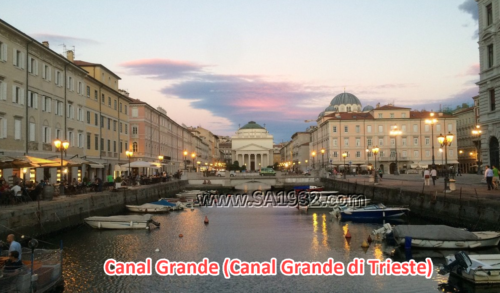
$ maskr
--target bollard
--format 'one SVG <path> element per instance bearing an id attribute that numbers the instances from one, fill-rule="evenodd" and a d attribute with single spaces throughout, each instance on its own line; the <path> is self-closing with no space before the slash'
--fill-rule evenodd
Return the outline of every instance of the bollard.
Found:
<path id="1" fill-rule="evenodd" d="M 413 237 L 408 236 L 406 236 L 405 239 L 405 249 L 409 250 L 410 248 L 411 250 L 412 238 Z"/>

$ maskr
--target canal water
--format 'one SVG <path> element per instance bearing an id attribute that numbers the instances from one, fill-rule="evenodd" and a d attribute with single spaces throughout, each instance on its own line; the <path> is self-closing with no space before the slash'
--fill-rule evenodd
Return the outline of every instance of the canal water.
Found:
<path id="1" fill-rule="evenodd" d="M 109 257 L 121 261 L 143 261 L 149 257 L 154 261 L 164 258 L 174 261 L 201 261 L 205 257 L 222 264 L 225 258 L 237 258 L 243 261 L 267 261 L 276 257 L 278 264 L 287 257 L 297 261 L 326 261 L 329 257 L 346 264 L 356 258 L 386 260 L 394 250 L 394 246 L 381 241 L 374 241 L 367 250 L 360 247 L 372 230 L 382 227 L 382 223 L 358 223 L 333 220 L 326 210 L 304 212 L 293 208 L 239 208 L 203 207 L 155 216 L 162 226 L 158 229 L 131 231 L 101 231 L 82 226 L 44 240 L 57 245 L 62 238 L 64 245 L 64 272 L 66 292 L 276 292 L 476 292 L 457 281 L 437 274 L 439 264 L 444 262 L 444 256 L 453 253 L 448 251 L 413 251 L 413 257 L 420 261 L 431 255 L 435 265 L 432 279 L 418 276 L 371 276 L 368 272 L 363 276 L 284 276 L 278 271 L 276 276 L 233 276 L 226 280 L 223 275 L 215 276 L 159 276 L 155 272 L 150 276 L 107 276 L 103 270 L 103 264 Z M 393 260 L 404 261 L 406 253 L 396 250 Z M 343 236 L 348 229 L 352 237 L 348 242 Z M 209 226 L 202 223 L 206 215 L 210 220 Z"/>

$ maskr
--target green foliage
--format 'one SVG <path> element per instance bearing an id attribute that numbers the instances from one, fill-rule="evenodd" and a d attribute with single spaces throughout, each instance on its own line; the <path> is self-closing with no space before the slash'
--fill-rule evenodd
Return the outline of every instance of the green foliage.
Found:
<path id="1" fill-rule="evenodd" d="M 116 177 L 114 181 L 116 183 L 121 183 L 122 181 L 121 177 Z"/>

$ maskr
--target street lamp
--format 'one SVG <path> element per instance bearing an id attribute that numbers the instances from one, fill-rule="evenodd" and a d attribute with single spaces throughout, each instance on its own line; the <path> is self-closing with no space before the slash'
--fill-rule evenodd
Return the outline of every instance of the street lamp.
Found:
<path id="1" fill-rule="evenodd" d="M 183 153 L 184 157 L 184 162 L 186 172 L 187 170 L 187 163 L 186 165 L 187 158 L 186 158 L 188 154 L 188 151 L 186 150 L 185 149 Z"/>
<path id="2" fill-rule="evenodd" d="M 444 192 L 446 193 L 448 189 L 449 175 L 448 169 L 447 166 L 447 147 L 450 146 L 454 138 L 453 134 L 451 134 L 450 132 L 445 136 L 442 135 L 442 134 L 438 137 L 438 141 L 441 145 L 442 148 L 444 145 L 445 169 L 445 179 Z"/>
<path id="3" fill-rule="evenodd" d="M 375 162 L 374 163 L 374 183 L 378 183 L 378 178 L 376 164 L 376 157 L 379 151 L 379 149 L 376 145 L 376 147 L 372 148 L 372 154 L 373 152 Z"/>
<path id="4" fill-rule="evenodd" d="M 191 155 L 192 159 L 192 164 L 194 170 L 195 167 L 195 163 L 194 162 L 196 155 L 197 154 L 193 152 Z"/>
<path id="5" fill-rule="evenodd" d="M 67 141 L 62 141 L 58 139 L 54 141 L 54 144 L 57 150 L 61 152 L 61 157 L 60 161 L 61 165 L 60 172 L 60 195 L 64 195 L 63 173 L 63 152 L 69 148 L 69 142 Z"/>
<path id="6" fill-rule="evenodd" d="M 478 137 L 479 139 L 475 141 L 474 142 L 474 143 L 476 146 L 477 159 L 478 173 L 476 174 L 481 175 L 481 171 L 480 166 L 482 162 L 479 160 L 479 156 L 481 143 L 481 138 L 482 130 L 480 129 L 480 125 L 476 125 L 475 129 L 473 130 L 472 131 L 472 135 Z"/>
<path id="7" fill-rule="evenodd" d="M 395 158 L 396 169 L 394 174 L 397 175 L 399 175 L 398 160 L 397 143 L 397 136 L 398 136 L 402 134 L 402 131 L 400 130 L 398 130 L 397 126 L 394 126 L 392 130 L 390 132 L 390 136 L 394 136 L 395 141 L 395 145 L 396 159 Z"/>
<path id="8" fill-rule="evenodd" d="M 315 168 L 315 161 L 316 151 L 312 151 L 312 154 L 311 154 L 313 158 L 313 171 Z"/>
<path id="9" fill-rule="evenodd" d="M 433 128 L 434 124 L 438 123 L 437 122 L 437 119 L 433 118 L 434 117 L 434 113 L 430 113 L 430 119 L 426 119 L 425 122 L 427 124 L 431 125 L 432 149 L 432 164 L 434 169 L 435 167 L 435 158 L 434 151 Z"/>
<path id="10" fill-rule="evenodd" d="M 321 149 L 322 159 L 322 168 L 324 168 L 324 157 L 325 149 L 323 148 Z"/>
<path id="11" fill-rule="evenodd" d="M 131 173 L 131 169 L 130 165 L 131 161 L 131 157 L 133 156 L 133 152 L 131 151 L 126 151 L 126 156 L 128 157 L 129 163 L 128 173 L 130 179 Z"/>
<path id="12" fill-rule="evenodd" d="M 345 160 L 347 156 L 347 154 L 345 151 L 342 155 L 344 162 L 344 171 L 343 169 L 344 176 L 343 176 L 345 180 L 346 178 L 346 169 Z"/>

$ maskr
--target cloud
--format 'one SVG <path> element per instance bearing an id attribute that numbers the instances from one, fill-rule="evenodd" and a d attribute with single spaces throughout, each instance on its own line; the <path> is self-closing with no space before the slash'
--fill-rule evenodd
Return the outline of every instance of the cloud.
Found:
<path id="1" fill-rule="evenodd" d="M 152 78 L 165 80 L 182 78 L 188 76 L 193 76 L 203 73 L 203 69 L 209 66 L 186 61 L 181 61 L 165 59 L 142 59 L 132 61 L 124 62 L 119 65 L 129 70 L 129 73 L 135 75 L 142 75 L 149 76 Z"/>
<path id="2" fill-rule="evenodd" d="M 56 45 L 59 45 L 64 44 L 68 46 L 77 45 L 92 45 L 99 44 L 99 42 L 95 40 L 91 39 L 74 37 L 54 34 L 46 33 L 33 33 L 35 34 L 31 34 L 31 37 L 39 41 L 40 42 L 47 41 Z"/>
<path id="3" fill-rule="evenodd" d="M 463 72 L 456 75 L 454 76 L 457 77 L 475 76 L 479 78 L 480 68 L 480 64 L 478 63 L 470 65 L 464 72 Z"/>
<path id="4" fill-rule="evenodd" d="M 465 0 L 463 3 L 458 6 L 459 9 L 466 13 L 470 14 L 475 21 L 477 22 L 478 20 L 478 5 L 475 0 Z"/>

